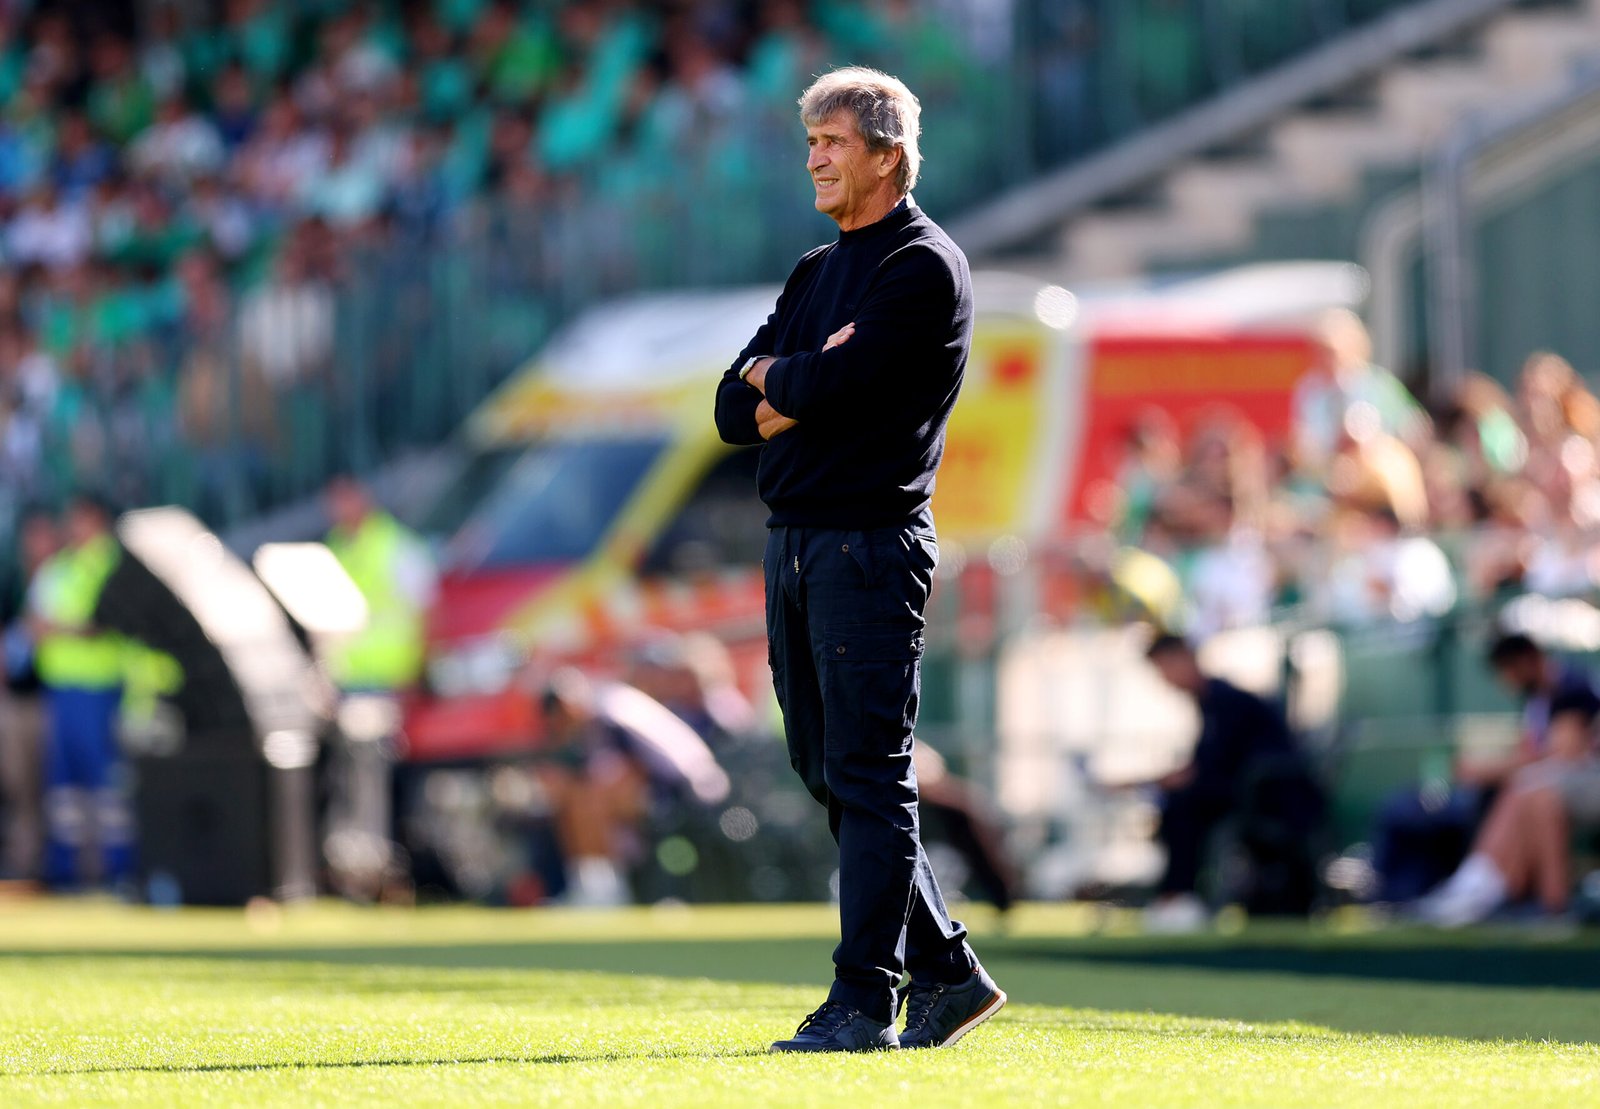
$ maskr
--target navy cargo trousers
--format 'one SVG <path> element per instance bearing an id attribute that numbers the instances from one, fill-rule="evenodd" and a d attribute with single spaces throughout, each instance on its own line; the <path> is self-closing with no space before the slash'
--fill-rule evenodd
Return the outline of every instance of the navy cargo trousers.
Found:
<path id="1" fill-rule="evenodd" d="M 886 1024 L 894 1018 L 901 975 L 908 971 L 915 981 L 961 983 L 977 965 L 962 926 L 951 920 L 919 839 L 917 783 L 911 757 L 918 708 L 925 610 L 939 551 L 930 525 L 861 530 L 782 527 L 770 529 L 764 561 L 769 658 L 784 719 L 791 762 L 812 795 L 827 808 L 831 831 L 839 846 L 840 943 L 834 954 L 836 974 L 830 997 Z"/>

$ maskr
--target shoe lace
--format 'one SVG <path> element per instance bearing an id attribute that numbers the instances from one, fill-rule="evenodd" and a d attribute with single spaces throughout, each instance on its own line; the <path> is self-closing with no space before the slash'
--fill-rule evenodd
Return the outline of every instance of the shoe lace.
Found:
<path id="1" fill-rule="evenodd" d="M 814 1029 L 818 1034 L 827 1037 L 837 1032 L 854 1016 L 854 1011 L 839 1002 L 828 1000 L 804 1019 L 797 1030 L 798 1035 Z"/>
<path id="2" fill-rule="evenodd" d="M 943 983 L 930 986 L 912 986 L 907 999 L 907 1021 L 905 1034 L 910 1035 L 921 1031 L 931 1018 L 937 1004 L 949 987 Z"/>

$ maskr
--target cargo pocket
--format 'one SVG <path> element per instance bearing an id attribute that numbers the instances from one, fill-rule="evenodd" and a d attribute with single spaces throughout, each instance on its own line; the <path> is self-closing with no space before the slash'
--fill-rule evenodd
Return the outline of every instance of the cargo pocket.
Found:
<path id="1" fill-rule="evenodd" d="M 839 550 L 852 561 L 858 569 L 861 576 L 862 585 L 870 590 L 878 584 L 875 555 L 867 533 L 859 531 L 838 533 L 842 539 Z"/>
<path id="2" fill-rule="evenodd" d="M 907 530 L 904 534 L 907 553 L 914 559 L 931 575 L 938 566 L 940 554 L 936 534 L 932 529 L 915 528 Z"/>
<path id="3" fill-rule="evenodd" d="M 918 712 L 920 695 L 920 662 L 925 646 L 921 628 L 901 624 L 872 623 L 831 625 L 824 629 L 821 672 L 825 704 L 827 748 L 841 753 L 902 754 L 909 749 Z"/>

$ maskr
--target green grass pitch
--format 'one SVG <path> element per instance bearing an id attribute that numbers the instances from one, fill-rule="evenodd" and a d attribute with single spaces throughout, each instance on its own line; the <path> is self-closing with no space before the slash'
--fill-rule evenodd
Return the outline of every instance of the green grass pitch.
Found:
<path id="1" fill-rule="evenodd" d="M 950 1050 L 848 1057 L 772 1057 L 765 1050 L 821 999 L 828 974 L 832 911 L 822 906 L 635 910 L 609 914 L 461 909 L 365 910 L 331 904 L 290 910 L 160 912 L 91 904 L 0 905 L 0 1105 L 519 1104 L 678 1106 L 940 1106 L 1321 1107 L 1595 1106 L 1600 1093 L 1600 940 L 1537 944 L 1510 934 L 1365 933 L 1351 926 L 1254 926 L 1226 935 L 1153 941 L 1080 907 L 1025 907 L 1001 930 L 991 915 L 972 913 L 974 943 L 1013 1001 L 1001 1015 Z"/>

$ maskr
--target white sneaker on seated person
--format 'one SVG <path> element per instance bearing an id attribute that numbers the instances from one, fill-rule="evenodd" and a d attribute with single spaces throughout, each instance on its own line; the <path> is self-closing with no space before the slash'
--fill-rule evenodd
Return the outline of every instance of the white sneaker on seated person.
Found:
<path id="1" fill-rule="evenodd" d="M 1143 928 L 1146 933 L 1161 935 L 1177 935 L 1197 933 L 1206 930 L 1210 923 L 1210 913 L 1199 897 L 1193 894 L 1175 894 L 1159 898 L 1143 911 Z"/>

